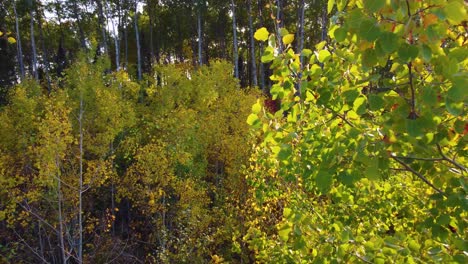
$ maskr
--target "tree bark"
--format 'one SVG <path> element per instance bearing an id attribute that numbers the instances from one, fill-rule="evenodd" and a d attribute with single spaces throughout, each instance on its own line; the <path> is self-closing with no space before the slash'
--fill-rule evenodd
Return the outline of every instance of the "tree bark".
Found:
<path id="1" fill-rule="evenodd" d="M 79 228 L 78 257 L 79 263 L 83 263 L 83 236 L 82 205 L 83 183 L 83 127 L 82 129 L 84 109 L 83 104 L 83 95 L 81 91 L 80 100 L 80 107 L 78 120 L 79 124 L 79 190 L 78 188 L 79 201 L 78 224 Z"/>
<path id="2" fill-rule="evenodd" d="M 101 0 L 95 0 L 97 8 L 98 14 L 98 18 L 99 26 L 101 33 L 101 42 L 100 46 L 103 48 L 104 52 L 104 54 L 107 54 L 108 50 L 107 44 L 106 27 L 106 20 L 104 16 L 103 7 Z"/>
<path id="3" fill-rule="evenodd" d="M 39 34 L 42 49 L 43 55 L 43 60 L 44 68 L 46 76 L 48 92 L 50 95 L 51 89 L 51 81 L 50 77 L 49 68 L 48 51 L 45 44 L 45 40 L 43 35 L 42 24 L 42 17 L 40 14 L 38 7 L 36 7 L 36 12 L 38 24 Z"/>
<path id="4" fill-rule="evenodd" d="M 200 66 L 203 65 L 202 49 L 203 45 L 202 25 L 202 16 L 201 12 L 202 10 L 201 1 L 198 1 L 197 20 L 198 41 L 198 63 Z"/>
<path id="5" fill-rule="evenodd" d="M 258 86 L 257 75 L 256 57 L 255 54 L 255 46 L 254 37 L 252 17 L 252 5 L 251 0 L 248 0 L 248 11 L 249 23 L 250 41 L 250 45 L 251 73 L 251 77 L 253 85 L 254 86 Z"/>
<path id="6" fill-rule="evenodd" d="M 21 81 L 24 79 L 25 75 L 23 59 L 22 47 L 21 42 L 21 37 L 19 29 L 19 24 L 17 12 L 16 7 L 16 1 L 13 1 L 13 6 L 15 17 L 16 32 L 17 52 L 17 57 L 19 65 L 20 73 L 20 79 Z"/>
<path id="7" fill-rule="evenodd" d="M 277 6 L 276 20 L 275 22 L 277 33 L 277 39 L 278 43 L 279 53 L 282 53 L 284 49 L 282 41 L 280 34 L 280 30 L 283 26 L 282 15 L 283 17 L 282 6 L 282 2 L 281 0 L 277 0 L 276 2 Z"/>
<path id="8" fill-rule="evenodd" d="M 147 3 L 148 7 L 149 23 L 150 43 L 150 62 L 152 66 L 154 59 L 154 51 L 153 32 L 153 25 L 154 21 L 153 14 L 154 10 L 153 9 L 153 4 L 151 0 L 148 0 Z"/>
<path id="9" fill-rule="evenodd" d="M 84 32 L 81 23 L 81 21 L 78 9 L 78 6 L 75 0 L 73 0 L 73 15 L 76 20 L 77 25 L 80 38 L 80 43 L 82 48 L 86 50 L 87 49 L 86 44 Z"/>
<path id="10" fill-rule="evenodd" d="M 34 78 L 35 78 L 37 82 L 39 79 L 37 67 L 37 57 L 35 39 L 34 25 L 33 8 L 33 1 L 31 1 L 30 4 L 31 4 L 30 9 L 30 31 L 31 37 L 30 35 L 31 40 L 32 58 L 32 69 Z"/>
<path id="11" fill-rule="evenodd" d="M 235 7 L 234 0 L 231 0 L 232 21 L 233 33 L 233 52 L 234 72 L 234 76 L 235 78 L 239 78 L 239 71 L 238 52 L 237 32 L 236 18 L 235 11 Z"/>
<path id="12" fill-rule="evenodd" d="M 264 65 L 260 60 L 259 67 L 260 87 L 264 93 L 267 93 L 268 91 L 267 87 L 265 85 L 265 74 Z M 263 27 L 263 2 L 262 0 L 258 0 L 257 3 L 258 7 L 259 19 L 259 23 L 260 21 L 259 27 Z M 263 47 L 263 42 L 260 42 L 259 47 L 260 45 L 260 51 L 259 49 L 260 56 L 262 55 L 264 50 Z"/>
<path id="13" fill-rule="evenodd" d="M 141 65 L 141 56 L 140 41 L 138 27 L 138 2 L 139 1 L 135 0 L 135 16 L 134 20 L 135 28 L 136 39 L 137 47 L 137 66 L 138 76 L 138 80 L 141 80 L 142 78 Z"/>

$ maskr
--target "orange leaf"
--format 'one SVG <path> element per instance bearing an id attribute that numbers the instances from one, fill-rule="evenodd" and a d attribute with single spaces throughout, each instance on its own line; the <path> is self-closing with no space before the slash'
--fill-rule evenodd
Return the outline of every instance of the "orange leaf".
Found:
<path id="1" fill-rule="evenodd" d="M 426 28 L 431 25 L 437 23 L 438 17 L 436 15 L 432 14 L 426 14 L 428 15 L 424 16 L 423 21 L 424 28 Z"/>

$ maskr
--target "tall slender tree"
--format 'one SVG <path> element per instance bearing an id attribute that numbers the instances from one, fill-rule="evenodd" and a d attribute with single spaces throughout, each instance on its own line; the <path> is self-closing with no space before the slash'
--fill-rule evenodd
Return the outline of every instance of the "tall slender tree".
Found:
<path id="1" fill-rule="evenodd" d="M 138 0 L 135 0 L 135 11 L 134 22 L 136 38 L 137 50 L 137 68 L 138 80 L 140 80 L 142 79 L 141 58 L 141 49 L 139 33 L 138 28 Z"/>
<path id="2" fill-rule="evenodd" d="M 252 83 L 254 86 L 258 86 L 257 75 L 257 69 L 256 62 L 255 49 L 254 34 L 252 14 L 252 0 L 248 0 L 248 9 L 249 27 L 250 47 L 251 71 L 251 75 Z"/>
<path id="3" fill-rule="evenodd" d="M 235 78 L 239 78 L 239 60 L 238 49 L 237 30 L 236 18 L 235 5 L 234 0 L 231 0 L 232 23 L 233 31 L 233 54 L 234 70 L 234 74 Z"/>
<path id="4" fill-rule="evenodd" d="M 16 6 L 16 1 L 13 1 L 13 6 L 15 17 L 16 34 L 17 52 L 17 58 L 19 65 L 20 75 L 20 79 L 23 80 L 25 76 L 24 66 L 22 49 L 21 40 L 21 36 L 19 26 L 19 20 L 17 11 Z"/>
<path id="5" fill-rule="evenodd" d="M 38 66 L 37 59 L 37 54 L 35 40 L 34 20 L 34 2 L 35 1 L 31 0 L 29 1 L 30 17 L 30 32 L 31 48 L 32 60 L 31 62 L 32 66 L 32 70 L 34 78 L 35 78 L 38 82 L 39 78 L 37 67 Z"/>

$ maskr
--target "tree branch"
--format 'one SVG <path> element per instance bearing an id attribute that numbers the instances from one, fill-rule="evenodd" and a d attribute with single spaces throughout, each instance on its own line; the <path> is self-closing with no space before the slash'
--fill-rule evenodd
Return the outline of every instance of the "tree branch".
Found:
<path id="1" fill-rule="evenodd" d="M 428 185 L 433 189 L 439 193 L 445 196 L 445 193 L 441 190 L 435 186 L 424 176 L 423 175 L 412 168 L 407 164 L 405 163 L 400 159 L 396 156 L 392 154 L 391 157 L 392 158 L 404 167 L 405 167 L 406 170 L 409 171 L 415 175 Z"/>
<path id="2" fill-rule="evenodd" d="M 441 146 L 438 143 L 437 146 L 439 152 L 442 157 L 441 159 L 446 161 L 452 164 L 458 168 L 463 171 L 468 172 L 468 169 L 464 166 L 460 164 L 453 159 L 451 159 L 443 153 Z"/>

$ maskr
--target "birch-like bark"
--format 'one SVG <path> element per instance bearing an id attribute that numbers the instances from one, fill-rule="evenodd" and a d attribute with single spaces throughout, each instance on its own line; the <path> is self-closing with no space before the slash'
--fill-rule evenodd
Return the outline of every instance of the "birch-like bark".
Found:
<path id="1" fill-rule="evenodd" d="M 154 13 L 152 2 L 153 1 L 149 0 L 147 2 L 149 13 L 149 24 L 150 42 L 150 62 L 152 66 L 154 59 L 154 52 L 153 31 L 153 25 L 154 21 L 153 16 L 154 16 L 153 11 Z"/>
<path id="2" fill-rule="evenodd" d="M 248 0 L 248 11 L 249 23 L 250 41 L 251 47 L 250 45 L 250 50 L 251 56 L 250 54 L 251 60 L 251 73 L 253 86 L 258 86 L 257 75 L 256 57 L 255 54 L 255 45 L 254 38 L 252 12 L 252 5 L 251 1 L 253 0 Z"/>
<path id="3" fill-rule="evenodd" d="M 19 65 L 20 75 L 20 79 L 21 81 L 24 79 L 25 75 L 23 59 L 22 47 L 21 42 L 21 37 L 19 29 L 19 24 L 17 12 L 16 7 L 16 1 L 13 1 L 13 6 L 15 17 L 16 33 L 17 53 L 17 58 Z"/>
<path id="4" fill-rule="evenodd" d="M 326 40 L 327 35 L 328 31 L 327 28 L 328 18 L 327 9 L 327 5 L 324 5 L 322 12 L 322 26 L 321 39 L 322 41 Z"/>
<path id="5" fill-rule="evenodd" d="M 141 80 L 142 78 L 141 65 L 141 58 L 140 41 L 138 27 L 138 2 L 139 1 L 135 0 L 135 16 L 134 20 L 135 28 L 136 39 L 137 47 L 137 64 L 138 76 L 138 80 Z"/>
<path id="6" fill-rule="evenodd" d="M 237 32 L 236 18 L 235 11 L 235 7 L 234 0 L 231 0 L 232 21 L 233 33 L 233 54 L 234 70 L 234 74 L 235 78 L 239 78 L 239 72 L 238 55 L 238 51 Z"/>
<path id="7" fill-rule="evenodd" d="M 66 264 L 68 260 L 65 246 L 64 237 L 63 217 L 62 206 L 62 202 L 61 181 L 61 177 L 59 172 L 57 178 L 57 182 L 58 210 L 59 234 L 60 252 L 61 250 L 62 262 Z M 58 168 L 58 160 L 56 163 Z"/>
<path id="8" fill-rule="evenodd" d="M 202 10 L 201 1 L 198 1 L 197 10 L 197 22 L 198 40 L 198 63 L 200 66 L 203 65 L 202 49 L 203 45 L 202 25 L 202 19 L 201 14 Z"/>
<path id="9" fill-rule="evenodd" d="M 83 115 L 84 111 L 83 104 L 83 95 L 81 91 L 80 98 L 80 107 L 78 120 L 79 124 L 79 187 L 78 191 L 79 199 L 78 225 L 79 229 L 78 254 L 78 259 L 79 263 L 83 263 L 83 234 L 82 205 L 83 183 L 83 126 L 82 128 L 83 120 Z"/>
<path id="10" fill-rule="evenodd" d="M 279 53 L 282 53 L 284 49 L 283 43 L 280 34 L 280 30 L 283 26 L 282 15 L 283 17 L 282 8 L 282 2 L 281 0 L 277 0 L 276 2 L 277 6 L 276 21 L 275 21 L 277 36 Z"/>
<path id="11" fill-rule="evenodd" d="M 103 7 L 101 0 L 95 0 L 96 4 L 98 13 L 98 18 L 99 26 L 101 33 L 101 44 L 100 44 L 104 51 L 104 54 L 107 54 L 108 50 L 107 44 L 106 27 L 106 20 L 104 16 Z"/>
<path id="12" fill-rule="evenodd" d="M 30 9 L 30 32 L 32 55 L 32 69 L 34 78 L 35 78 L 37 82 L 39 79 L 37 68 L 37 57 L 35 39 L 34 25 L 33 8 L 33 1 L 31 1 L 30 4 L 31 4 Z"/>
<path id="13" fill-rule="evenodd" d="M 75 0 L 73 0 L 73 15 L 76 20 L 77 25 L 80 38 L 80 43 L 82 48 L 84 49 L 88 48 L 86 46 L 86 42 L 84 32 L 81 24 L 81 20 L 78 8 L 78 6 Z"/>
<path id="14" fill-rule="evenodd" d="M 41 44 L 43 55 L 43 62 L 46 76 L 48 92 L 50 95 L 51 89 L 51 82 L 49 70 L 50 65 L 49 64 L 48 51 L 45 44 L 45 40 L 43 35 L 42 24 L 42 17 L 39 12 L 38 8 L 36 8 L 37 21 L 38 21 L 39 36 Z"/>

